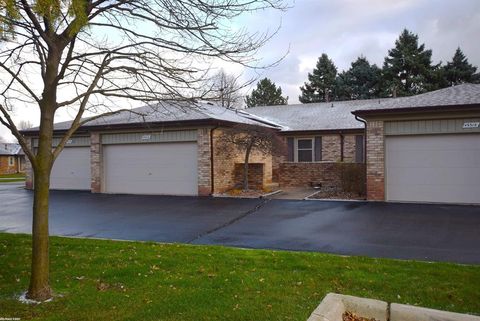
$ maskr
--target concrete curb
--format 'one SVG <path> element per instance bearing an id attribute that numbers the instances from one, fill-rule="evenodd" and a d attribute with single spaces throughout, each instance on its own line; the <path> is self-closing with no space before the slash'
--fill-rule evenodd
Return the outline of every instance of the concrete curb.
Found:
<path id="1" fill-rule="evenodd" d="M 372 318 L 378 321 L 430 321 L 434 320 L 439 321 L 480 321 L 480 316 L 449 312 L 394 303 L 390 304 L 383 301 L 338 294 L 334 293 L 328 293 L 320 304 L 312 313 L 307 321 L 342 321 L 342 316 L 344 312 L 348 311 L 365 318 Z"/>

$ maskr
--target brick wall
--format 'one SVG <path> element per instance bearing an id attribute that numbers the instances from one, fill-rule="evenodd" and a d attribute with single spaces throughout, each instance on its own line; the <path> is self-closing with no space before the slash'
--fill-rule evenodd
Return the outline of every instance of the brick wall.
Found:
<path id="1" fill-rule="evenodd" d="M 249 163 L 248 170 L 248 183 L 250 189 L 262 189 L 264 186 L 263 182 L 264 174 L 264 164 L 258 163 Z M 239 186 L 239 188 L 243 187 L 244 173 L 244 163 L 236 163 L 234 171 L 234 179 L 235 187 Z"/>
<path id="2" fill-rule="evenodd" d="M 343 161 L 346 162 L 355 162 L 356 146 L 356 139 L 355 135 L 344 135 L 344 144 L 343 148 L 344 152 L 344 156 Z"/>
<path id="3" fill-rule="evenodd" d="M 222 135 L 221 129 L 216 129 L 214 132 L 214 141 L 213 145 L 214 153 L 214 193 L 222 193 L 234 187 L 236 183 L 235 178 L 235 164 L 243 164 L 245 155 L 243 151 L 238 151 L 234 145 L 228 146 L 220 146 L 217 141 L 219 136 Z M 263 186 L 272 182 L 272 156 L 268 155 L 252 150 L 249 160 L 249 163 L 258 163 L 264 165 Z"/>
<path id="4" fill-rule="evenodd" d="M 279 182 L 281 187 L 295 187 L 319 185 L 323 187 L 329 187 L 342 188 L 342 170 L 347 166 L 358 170 L 359 171 L 364 171 L 364 164 L 330 162 L 306 163 L 294 163 L 290 162 L 280 164 L 280 180 Z"/>
<path id="5" fill-rule="evenodd" d="M 322 135 L 322 161 L 328 161 L 333 162 L 340 161 L 341 157 L 341 142 L 340 135 Z"/>
<path id="6" fill-rule="evenodd" d="M 102 177 L 103 169 L 102 152 L 101 135 L 98 133 L 92 132 L 90 138 L 91 143 L 90 148 L 91 184 L 91 193 L 102 193 Z"/>
<path id="7" fill-rule="evenodd" d="M 384 158 L 385 160 L 384 151 L 384 125 L 383 121 L 368 121 L 367 126 L 367 199 L 372 200 L 378 200 L 380 201 L 385 200 L 385 194 L 384 183 L 385 179 Z"/>
<path id="8" fill-rule="evenodd" d="M 0 174 L 14 174 L 18 172 L 18 168 L 17 159 L 15 156 L 1 155 L 0 156 Z M 9 158 L 12 157 L 13 159 L 13 165 L 10 165 L 9 162 Z"/>
<path id="9" fill-rule="evenodd" d="M 200 128 L 197 133 L 198 169 L 198 194 L 201 196 L 205 196 L 210 195 L 211 191 L 211 153 L 210 128 Z"/>

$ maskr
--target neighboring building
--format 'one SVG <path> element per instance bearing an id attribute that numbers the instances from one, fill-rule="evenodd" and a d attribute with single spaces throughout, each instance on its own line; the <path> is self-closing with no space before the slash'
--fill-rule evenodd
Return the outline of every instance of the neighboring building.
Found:
<path id="1" fill-rule="evenodd" d="M 0 175 L 8 174 L 23 173 L 25 170 L 25 156 L 20 146 L 21 145 L 10 143 L 0 143 Z"/>
<path id="2" fill-rule="evenodd" d="M 287 147 L 284 155 L 277 156 L 253 154 L 250 160 L 254 168 L 253 172 L 262 187 L 276 182 L 282 186 L 338 186 L 342 169 L 348 166 L 366 174 L 367 198 L 373 200 L 463 203 L 480 203 L 480 85 L 465 84 L 411 97 L 264 107 L 257 107 L 241 111 L 228 110 L 209 104 L 201 104 L 196 108 L 167 104 L 155 107 L 144 107 L 136 111 L 147 113 L 146 117 L 127 112 L 99 119 L 79 129 L 57 160 L 52 171 L 51 186 L 55 189 L 83 189 L 98 193 L 162 194 L 181 195 L 208 195 L 225 191 L 238 184 L 243 156 L 233 149 L 220 148 L 215 142 L 222 129 L 239 123 L 275 128 L 283 138 Z M 35 148 L 37 130 L 31 129 L 23 131 Z M 69 122 L 55 124 L 55 133 L 60 135 L 69 127 Z M 31 173 L 26 185 L 32 187 Z"/>

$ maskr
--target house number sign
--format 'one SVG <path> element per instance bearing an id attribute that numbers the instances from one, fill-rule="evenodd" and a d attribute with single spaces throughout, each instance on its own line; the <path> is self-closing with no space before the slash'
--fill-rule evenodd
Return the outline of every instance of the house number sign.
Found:
<path id="1" fill-rule="evenodd" d="M 463 125 L 463 129 L 478 128 L 480 126 L 480 122 L 465 122 Z"/>

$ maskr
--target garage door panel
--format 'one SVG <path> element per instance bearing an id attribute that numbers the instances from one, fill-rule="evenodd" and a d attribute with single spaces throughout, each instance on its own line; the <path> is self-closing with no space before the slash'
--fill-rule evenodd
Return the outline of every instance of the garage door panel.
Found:
<path id="1" fill-rule="evenodd" d="M 90 147 L 67 147 L 60 153 L 53 166 L 50 178 L 50 189 L 73 190 L 91 190 Z"/>
<path id="2" fill-rule="evenodd" d="M 104 146 L 104 190 L 108 193 L 149 194 L 180 195 L 198 195 L 197 152 L 197 144 L 193 142 L 180 143 L 139 144 L 123 145 L 110 145 Z"/>
<path id="3" fill-rule="evenodd" d="M 448 202 L 459 203 L 480 203 L 480 134 L 468 134 L 466 135 L 436 135 L 414 136 L 398 136 L 386 138 L 386 186 L 387 200 L 402 201 Z"/>

